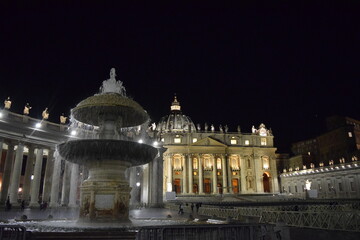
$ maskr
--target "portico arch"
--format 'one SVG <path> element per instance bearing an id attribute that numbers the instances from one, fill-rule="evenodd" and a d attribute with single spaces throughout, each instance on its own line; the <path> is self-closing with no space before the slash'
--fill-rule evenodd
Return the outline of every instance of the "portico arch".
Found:
<path id="1" fill-rule="evenodd" d="M 268 172 L 264 172 L 263 177 L 263 184 L 264 192 L 271 192 L 270 189 L 270 174 Z"/>

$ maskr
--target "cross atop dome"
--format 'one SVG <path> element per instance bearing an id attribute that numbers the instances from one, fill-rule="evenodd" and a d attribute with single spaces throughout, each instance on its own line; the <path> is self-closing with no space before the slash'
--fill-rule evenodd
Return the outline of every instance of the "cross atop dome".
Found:
<path id="1" fill-rule="evenodd" d="M 179 102 L 178 102 L 176 94 L 174 96 L 174 101 L 172 103 L 171 107 L 171 111 L 181 111 L 181 107 Z"/>

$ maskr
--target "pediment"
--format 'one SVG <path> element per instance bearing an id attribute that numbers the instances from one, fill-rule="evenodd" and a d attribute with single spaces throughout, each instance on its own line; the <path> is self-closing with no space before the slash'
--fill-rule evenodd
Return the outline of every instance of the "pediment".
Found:
<path id="1" fill-rule="evenodd" d="M 214 139 L 210 137 L 206 137 L 206 138 L 200 140 L 192 144 L 192 146 L 212 146 L 227 147 L 227 146 L 219 141 Z"/>

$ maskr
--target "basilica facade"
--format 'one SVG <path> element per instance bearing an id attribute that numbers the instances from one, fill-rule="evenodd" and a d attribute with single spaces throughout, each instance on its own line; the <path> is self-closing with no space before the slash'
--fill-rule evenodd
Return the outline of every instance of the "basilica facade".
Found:
<path id="1" fill-rule="evenodd" d="M 162 118 L 156 127 L 157 138 L 159 139 L 166 150 L 163 155 L 163 193 L 174 192 L 178 195 L 228 194 L 273 193 L 279 192 L 278 183 L 278 179 L 276 167 L 276 156 L 272 133 L 262 124 L 257 128 L 253 127 L 250 133 L 243 133 L 239 126 L 236 132 L 230 132 L 227 126 L 220 126 L 215 128 L 214 126 L 205 124 L 202 128 L 199 124 L 195 125 L 188 116 L 182 114 L 180 103 L 175 96 L 170 108 L 170 114 Z"/>

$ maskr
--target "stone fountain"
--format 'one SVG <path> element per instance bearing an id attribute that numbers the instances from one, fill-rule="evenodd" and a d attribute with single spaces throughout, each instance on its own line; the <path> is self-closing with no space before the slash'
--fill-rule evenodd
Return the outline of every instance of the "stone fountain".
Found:
<path id="1" fill-rule="evenodd" d="M 58 145 L 57 149 L 61 157 L 66 160 L 86 167 L 89 172 L 88 178 L 82 183 L 80 190 L 80 206 L 79 221 L 88 222 L 130 222 L 129 217 L 129 210 L 130 188 L 128 182 L 125 177 L 125 170 L 129 167 L 148 163 L 157 156 L 158 150 L 152 146 L 143 143 L 139 143 L 130 138 L 125 138 L 120 134 L 132 127 L 139 126 L 147 122 L 149 117 L 145 110 L 135 101 L 127 97 L 122 82 L 115 79 L 115 69 L 111 69 L 110 74 L 110 79 L 104 81 L 100 89 L 100 93 L 89 97 L 78 103 L 76 107 L 71 110 L 72 119 L 76 122 L 93 126 L 98 130 L 97 138 L 70 140 Z"/>

